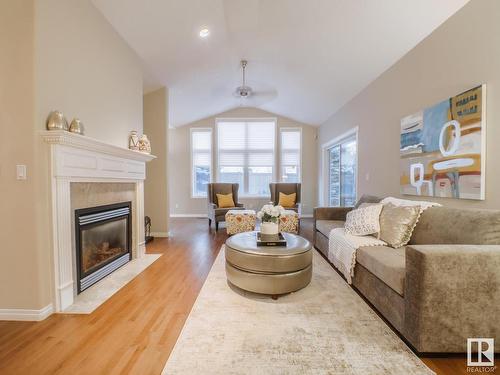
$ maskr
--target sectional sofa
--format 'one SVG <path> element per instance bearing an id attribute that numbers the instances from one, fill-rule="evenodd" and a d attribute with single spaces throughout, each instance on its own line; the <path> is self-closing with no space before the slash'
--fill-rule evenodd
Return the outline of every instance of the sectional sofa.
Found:
<path id="1" fill-rule="evenodd" d="M 423 212 L 407 247 L 396 249 L 383 246 L 359 248 L 357 252 L 357 259 L 352 285 L 400 334 L 419 353 L 465 353 L 467 338 L 495 338 L 495 351 L 500 351 L 500 211 L 475 209 L 469 210 L 440 207 L 432 207 Z M 314 210 L 314 245 L 328 260 L 328 237 L 331 229 L 343 226 L 347 213 L 354 208 L 319 207 Z M 373 197 L 361 199 L 370 202 L 378 201 Z"/>

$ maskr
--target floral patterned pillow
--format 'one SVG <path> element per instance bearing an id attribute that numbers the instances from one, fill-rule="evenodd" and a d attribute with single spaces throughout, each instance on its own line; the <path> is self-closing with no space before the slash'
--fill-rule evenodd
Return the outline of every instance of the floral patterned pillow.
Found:
<path id="1" fill-rule="evenodd" d="M 382 204 L 362 204 L 360 208 L 350 211 L 347 215 L 345 226 L 346 233 L 357 236 L 374 235 L 378 235 L 380 231 L 380 216 L 383 206 Z"/>

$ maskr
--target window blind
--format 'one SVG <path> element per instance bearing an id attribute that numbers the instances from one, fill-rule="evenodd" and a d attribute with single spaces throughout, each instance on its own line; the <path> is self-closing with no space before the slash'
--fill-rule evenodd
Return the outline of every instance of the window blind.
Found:
<path id="1" fill-rule="evenodd" d="M 301 130 L 299 129 L 286 128 L 280 130 L 280 159 L 281 181 L 284 182 L 300 182 L 301 178 Z"/>
<path id="2" fill-rule="evenodd" d="M 207 194 L 207 184 L 211 179 L 212 149 L 212 133 L 211 129 L 191 129 L 191 143 L 192 175 L 192 195 L 195 197 L 205 197 Z"/>
<path id="3" fill-rule="evenodd" d="M 240 194 L 244 195 L 263 196 L 269 196 L 269 184 L 273 179 L 275 160 L 275 141 L 276 125 L 275 121 L 264 120 L 260 121 L 248 120 L 229 121 L 225 120 L 218 120 L 217 127 L 218 164 L 217 169 L 219 182 L 239 183 Z"/>

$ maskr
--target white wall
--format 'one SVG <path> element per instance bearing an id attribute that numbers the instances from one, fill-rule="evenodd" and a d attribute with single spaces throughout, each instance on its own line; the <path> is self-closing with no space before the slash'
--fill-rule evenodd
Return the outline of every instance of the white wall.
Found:
<path id="1" fill-rule="evenodd" d="M 89 0 L 38 0 L 36 4 L 35 40 L 36 44 L 36 120 L 42 129 L 49 112 L 56 109 L 62 111 L 70 122 L 75 116 L 84 123 L 86 135 L 117 145 L 126 147 L 128 143 L 128 134 L 131 129 L 142 133 L 142 70 L 139 58 Z"/>
<path id="2" fill-rule="evenodd" d="M 302 208 L 305 215 L 312 214 L 312 209 L 317 203 L 317 155 L 316 151 L 317 143 L 316 139 L 317 133 L 317 128 L 255 108 L 240 107 L 190 124 L 169 130 L 169 165 L 170 211 L 171 215 L 207 215 L 207 198 L 191 198 L 190 133 L 190 128 L 212 128 L 215 137 L 215 124 L 216 118 L 254 118 L 261 117 L 266 118 L 273 117 L 277 118 L 278 127 L 297 127 L 302 129 Z M 240 198 L 247 208 L 258 209 L 264 204 L 268 202 L 270 198 Z M 215 165 L 215 150 L 213 150 L 213 165 Z"/>
<path id="3" fill-rule="evenodd" d="M 500 97 L 498 91 L 500 84 L 500 2 L 495 0 L 471 1 L 336 113 L 320 127 L 319 138 L 320 145 L 354 127 L 359 126 L 359 193 L 399 196 L 400 160 L 399 154 L 400 128 L 400 119 L 405 116 L 483 83 L 487 83 L 487 136 L 486 201 L 476 201 L 442 199 L 438 200 L 447 206 L 500 208 L 500 175 L 497 163 L 500 158 L 500 149 L 497 145 L 500 141 Z M 367 173 L 371 179 L 366 180 Z"/>

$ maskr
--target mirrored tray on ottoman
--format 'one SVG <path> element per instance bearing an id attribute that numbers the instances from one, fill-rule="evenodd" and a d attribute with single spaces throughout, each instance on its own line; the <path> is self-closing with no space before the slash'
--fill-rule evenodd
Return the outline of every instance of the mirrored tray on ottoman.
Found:
<path id="1" fill-rule="evenodd" d="M 287 246 L 287 242 L 285 238 L 281 232 L 275 235 L 271 234 L 262 234 L 261 232 L 257 232 L 256 236 L 257 246 Z"/>

